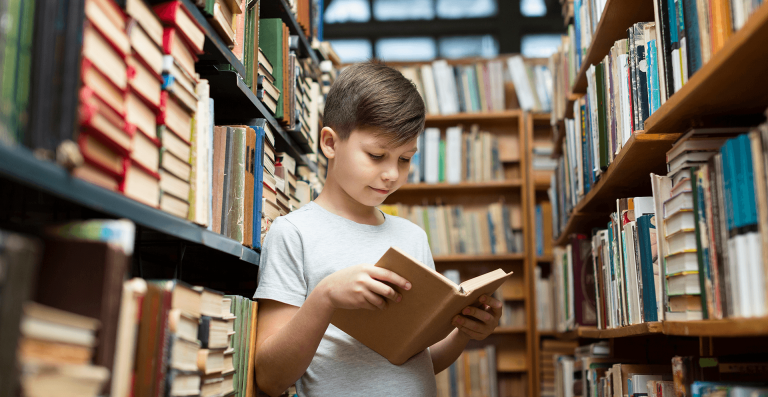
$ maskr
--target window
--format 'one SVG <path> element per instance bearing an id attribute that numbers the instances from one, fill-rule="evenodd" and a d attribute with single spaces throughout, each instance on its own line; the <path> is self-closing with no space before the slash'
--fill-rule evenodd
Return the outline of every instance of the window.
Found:
<path id="1" fill-rule="evenodd" d="M 365 61 L 373 57 L 371 42 L 366 39 L 338 39 L 336 40 L 328 40 L 331 44 L 334 50 L 341 59 L 342 63 L 349 63 Z"/>
<path id="2" fill-rule="evenodd" d="M 373 14 L 375 19 L 380 21 L 399 20 L 430 20 L 435 18 L 434 11 L 433 0 L 374 0 L 373 5 Z"/>
<path id="3" fill-rule="evenodd" d="M 439 18 L 448 19 L 477 18 L 490 17 L 494 16 L 498 13 L 497 0 L 437 0 L 437 14 Z M 509 0 L 501 0 L 504 1 L 511 1 Z"/>
<path id="4" fill-rule="evenodd" d="M 523 16 L 528 17 L 540 17 L 545 16 L 547 12 L 547 8 L 544 0 L 520 0 L 520 11 Z"/>
<path id="5" fill-rule="evenodd" d="M 434 39 L 427 37 L 411 37 L 407 38 L 390 38 L 378 40 L 376 44 L 376 57 L 385 61 L 404 61 L 408 62 L 423 61 L 428 61 L 436 58 L 437 50 Z"/>
<path id="6" fill-rule="evenodd" d="M 442 37 L 439 41 L 439 52 L 441 57 L 452 59 L 467 57 L 496 57 L 499 53 L 499 44 L 496 38 L 491 35 L 484 35 L 482 36 L 464 36 Z"/>
<path id="7" fill-rule="evenodd" d="M 324 15 L 324 22 L 328 24 L 354 22 L 369 22 L 371 12 L 368 0 L 334 0 L 328 7 Z"/>
<path id="8" fill-rule="evenodd" d="M 523 36 L 521 42 L 521 53 L 524 57 L 535 58 L 547 58 L 556 52 L 561 43 L 561 35 L 557 34 L 534 34 Z"/>

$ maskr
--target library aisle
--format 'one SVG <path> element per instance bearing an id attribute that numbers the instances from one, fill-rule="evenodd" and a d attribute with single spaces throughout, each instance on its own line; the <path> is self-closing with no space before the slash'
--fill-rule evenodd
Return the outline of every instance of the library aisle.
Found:
<path id="1" fill-rule="evenodd" d="M 333 189 L 333 163 L 320 148 L 328 94 L 347 66 L 370 60 L 387 64 L 411 81 L 425 104 L 425 123 L 408 166 L 407 182 L 377 206 L 385 214 L 406 219 L 425 231 L 435 266 L 426 276 L 459 296 L 497 276 L 494 297 L 503 303 L 497 328 L 483 340 L 471 340 L 456 361 L 434 377 L 438 397 L 768 396 L 768 79 L 768 5 L 758 0 L 78 0 L 0 0 L 0 397 L 180 397 L 257 397 L 256 365 L 260 302 L 253 299 L 264 264 L 261 249 L 273 223 Z M 454 330 L 439 317 L 450 302 L 426 296 L 437 310 L 419 322 L 408 312 L 397 337 L 419 343 Z M 333 325 L 351 334 L 367 326 L 353 310 L 334 314 Z M 371 349 L 394 362 L 371 337 L 355 333 L 355 348 Z M 425 272 L 411 257 L 390 249 L 384 259 Z M 302 376 L 282 396 L 313 395 Z M 268 243 L 264 258 L 278 249 Z"/>

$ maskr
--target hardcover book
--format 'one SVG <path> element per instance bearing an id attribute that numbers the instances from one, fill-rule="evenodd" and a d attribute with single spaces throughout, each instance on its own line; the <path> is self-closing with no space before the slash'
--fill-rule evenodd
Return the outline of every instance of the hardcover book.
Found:
<path id="1" fill-rule="evenodd" d="M 397 248 L 392 246 L 381 258 L 375 266 L 390 270 L 400 275 L 410 282 L 413 287 L 407 291 L 395 286 L 394 289 L 403 296 L 401 302 L 389 305 L 386 310 L 337 310 L 334 314 L 331 323 L 384 357 L 395 365 L 403 364 L 414 355 L 446 337 L 453 330 L 452 319 L 465 307 L 475 304 L 482 294 L 491 295 L 511 274 L 499 269 L 466 281 L 458 285 Z"/>

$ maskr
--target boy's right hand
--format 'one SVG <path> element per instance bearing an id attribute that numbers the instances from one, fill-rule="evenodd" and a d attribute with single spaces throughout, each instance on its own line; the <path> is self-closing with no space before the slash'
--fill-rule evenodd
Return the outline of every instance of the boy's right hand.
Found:
<path id="1" fill-rule="evenodd" d="M 373 310 L 386 308 L 386 299 L 398 302 L 402 299 L 402 295 L 398 293 L 391 287 L 383 282 L 389 283 L 410 291 L 411 283 L 394 272 L 367 264 L 362 264 L 337 271 L 323 279 L 318 286 L 327 300 L 334 309 L 366 309 Z"/>

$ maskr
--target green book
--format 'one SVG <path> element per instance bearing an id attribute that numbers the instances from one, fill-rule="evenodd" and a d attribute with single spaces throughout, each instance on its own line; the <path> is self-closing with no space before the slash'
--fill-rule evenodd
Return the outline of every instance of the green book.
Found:
<path id="1" fill-rule="evenodd" d="M 232 142 L 232 154 L 227 160 L 230 164 L 230 173 L 224 177 L 228 178 L 227 190 L 225 193 L 229 196 L 228 207 L 226 210 L 227 236 L 242 243 L 244 239 L 245 187 L 246 143 L 246 129 L 241 127 L 233 127 Z"/>
<path id="2" fill-rule="evenodd" d="M 245 84 L 255 92 L 256 88 L 254 84 L 255 77 L 251 72 L 252 70 L 250 66 L 253 61 L 253 55 L 249 45 L 248 45 L 252 39 L 253 29 L 253 22 L 251 15 L 253 11 L 253 7 L 246 7 L 244 19 L 245 26 L 244 39 L 246 41 L 243 45 L 243 63 L 245 70 L 245 74 L 243 77 Z"/>
<path id="3" fill-rule="evenodd" d="M 240 375 L 238 361 L 241 355 L 239 350 L 240 346 L 239 333 L 239 327 L 241 319 L 241 315 L 240 311 L 241 307 L 240 297 L 235 295 L 227 295 L 231 300 L 231 311 L 236 317 L 234 327 L 235 325 L 235 335 L 232 336 L 231 346 L 234 350 L 233 365 L 234 363 L 235 372 L 233 381 L 236 386 Z M 235 385 L 235 391 L 237 388 Z"/>
<path id="4" fill-rule="evenodd" d="M 273 67 L 273 75 L 275 78 L 275 86 L 280 93 L 284 92 L 283 81 L 283 23 L 281 18 L 269 18 L 259 20 L 259 45 L 263 52 L 265 57 L 269 60 Z M 280 95 L 277 102 L 277 108 L 275 112 L 275 117 L 279 119 L 284 118 L 283 109 L 283 99 L 285 95 Z"/>
<path id="5" fill-rule="evenodd" d="M 439 179 L 438 177 L 439 182 L 445 182 L 446 178 L 445 179 L 446 174 L 445 170 L 446 164 L 445 165 L 446 149 L 446 141 L 441 139 L 439 145 Z"/>
<path id="6" fill-rule="evenodd" d="M 600 63 L 595 66 L 596 91 L 597 97 L 598 127 L 599 151 L 599 162 L 600 168 L 604 170 L 608 168 L 610 156 L 609 157 L 610 149 L 608 143 L 608 134 L 606 126 L 606 115 L 605 106 L 606 102 L 605 89 L 605 73 L 603 63 Z"/>
<path id="7" fill-rule="evenodd" d="M 694 167 L 690 169 L 691 191 L 693 194 L 693 208 L 696 244 L 697 249 L 696 253 L 698 265 L 698 273 L 700 281 L 700 294 L 702 309 L 702 318 L 706 320 L 709 316 L 707 295 L 708 262 L 708 257 L 705 252 L 703 244 L 706 238 L 707 231 L 706 226 L 706 214 L 703 200 L 704 194 L 699 176 L 700 172 L 698 167 Z"/>
<path id="8" fill-rule="evenodd" d="M 237 388 L 241 397 L 245 397 L 245 387 L 247 375 L 248 346 L 250 326 L 249 327 L 250 311 L 250 307 L 251 301 L 246 298 L 242 298 L 242 314 L 241 327 L 242 331 L 239 336 L 241 341 L 240 345 L 241 347 L 241 352 L 239 361 L 240 365 L 240 369 L 242 376 L 239 376 Z"/>

